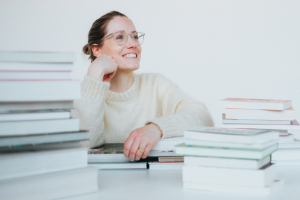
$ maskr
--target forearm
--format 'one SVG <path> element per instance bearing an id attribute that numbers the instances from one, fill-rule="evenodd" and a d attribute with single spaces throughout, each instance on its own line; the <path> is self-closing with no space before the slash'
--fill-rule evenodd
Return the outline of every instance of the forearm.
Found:
<path id="1" fill-rule="evenodd" d="M 197 102 L 196 102 L 186 106 L 179 111 L 175 113 L 166 115 L 161 117 L 149 120 L 148 122 L 151 122 L 157 124 L 162 131 L 163 135 L 162 139 L 163 138 L 166 138 L 178 136 L 183 136 L 184 131 L 187 127 L 196 126 L 214 126 L 213 121 L 206 107 L 203 103 Z"/>

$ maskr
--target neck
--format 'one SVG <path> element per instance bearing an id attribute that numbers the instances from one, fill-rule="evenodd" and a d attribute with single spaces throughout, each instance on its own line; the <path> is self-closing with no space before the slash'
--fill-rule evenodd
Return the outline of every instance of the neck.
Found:
<path id="1" fill-rule="evenodd" d="M 114 77 L 113 78 L 110 82 L 110 86 L 109 90 L 113 91 L 114 92 L 120 93 L 125 91 L 129 89 L 133 83 L 134 79 L 133 72 L 127 72 L 117 71 Z"/>

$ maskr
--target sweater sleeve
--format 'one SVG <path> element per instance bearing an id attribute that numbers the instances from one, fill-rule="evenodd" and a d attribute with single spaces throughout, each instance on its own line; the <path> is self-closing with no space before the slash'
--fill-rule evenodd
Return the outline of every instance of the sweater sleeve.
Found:
<path id="1" fill-rule="evenodd" d="M 159 126 L 163 133 L 163 137 L 161 138 L 166 138 L 178 136 L 183 136 L 184 129 L 190 126 L 214 126 L 213 121 L 205 105 L 202 103 L 194 100 L 180 91 L 178 87 L 173 83 L 161 75 L 160 80 L 157 88 L 158 100 L 161 107 L 161 112 L 162 116 L 160 117 L 149 120 L 147 123 L 154 123 Z"/>
<path id="2" fill-rule="evenodd" d="M 98 81 L 86 75 L 81 85 L 81 99 L 74 101 L 74 108 L 71 113 L 71 116 L 74 117 L 80 118 L 80 129 L 89 131 L 89 140 L 80 142 L 81 146 L 92 147 L 98 146 L 104 143 L 104 123 L 103 119 L 104 115 L 105 100 L 109 89 L 110 84 L 108 82 L 104 82 Z"/>

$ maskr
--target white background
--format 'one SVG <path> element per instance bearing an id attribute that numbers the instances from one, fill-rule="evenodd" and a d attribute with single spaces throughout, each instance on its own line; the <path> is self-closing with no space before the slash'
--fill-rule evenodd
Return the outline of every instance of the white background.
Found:
<path id="1" fill-rule="evenodd" d="M 88 31 L 95 20 L 107 12 L 114 10 L 120 11 L 132 19 L 138 31 L 146 33 L 142 54 L 141 67 L 136 73 L 150 72 L 161 73 L 176 83 L 186 93 L 207 105 L 217 126 L 221 118 L 221 111 L 217 105 L 218 100 L 229 97 L 266 98 L 275 99 L 291 99 L 296 112 L 296 118 L 300 120 L 300 25 L 300 0 L 269 1 L 257 0 L 246 1 L 238 0 L 208 0 L 192 1 L 188 0 L 174 1 L 154 1 L 130 0 L 97 1 L 87 0 L 83 1 L 49 0 L 38 1 L 0 0 L 0 51 L 49 51 L 76 52 L 77 57 L 73 74 L 73 79 L 82 79 L 86 72 L 90 63 L 82 52 L 82 48 L 87 42 Z"/>

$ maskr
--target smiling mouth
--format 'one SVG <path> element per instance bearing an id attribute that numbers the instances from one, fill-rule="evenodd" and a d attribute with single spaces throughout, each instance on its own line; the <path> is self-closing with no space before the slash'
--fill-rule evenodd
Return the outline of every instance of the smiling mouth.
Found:
<path id="1" fill-rule="evenodd" d="M 137 54 L 133 53 L 128 53 L 130 54 L 126 54 L 121 57 L 133 58 L 136 58 L 137 56 Z"/>

